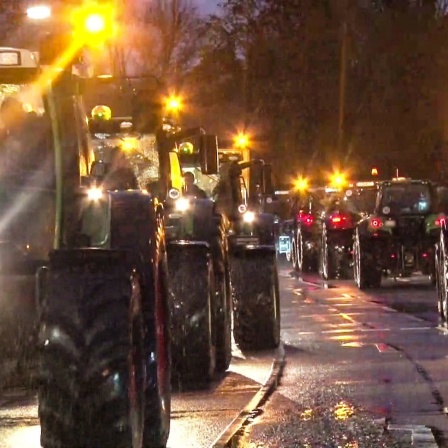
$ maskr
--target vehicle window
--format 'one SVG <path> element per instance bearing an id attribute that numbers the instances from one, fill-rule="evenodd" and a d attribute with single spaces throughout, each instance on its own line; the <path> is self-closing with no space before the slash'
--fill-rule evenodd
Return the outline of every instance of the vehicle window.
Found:
<path id="1" fill-rule="evenodd" d="M 41 94 L 30 84 L 0 84 L 0 178 L 11 180 L 16 179 L 19 183 L 34 177 L 43 169 L 52 167 L 53 157 L 50 121 L 45 111 L 44 100 Z M 43 184 L 48 183 L 48 179 L 41 179 Z"/>
<path id="2" fill-rule="evenodd" d="M 438 210 L 436 211 L 443 213 L 448 213 L 448 188 L 446 187 L 438 187 L 437 191 L 438 201 Z"/>
<path id="3" fill-rule="evenodd" d="M 118 127 L 113 129 L 107 128 L 107 133 L 92 133 L 92 140 L 95 156 L 95 160 L 105 163 L 110 163 L 110 157 L 116 147 L 122 150 L 133 169 L 137 178 L 139 185 L 143 188 L 150 183 L 155 182 L 159 180 L 160 166 L 160 161 L 156 145 L 156 137 L 152 134 L 137 134 L 132 131 L 128 132 L 121 130 Z M 90 125 L 91 133 L 93 127 Z"/>
<path id="4" fill-rule="evenodd" d="M 413 214 L 428 213 L 431 208 L 431 198 L 429 186 L 422 184 L 404 184 L 402 185 L 393 185 L 384 187 L 380 206 L 383 213 L 402 214 Z"/>
<path id="5" fill-rule="evenodd" d="M 356 213 L 358 212 L 356 207 L 354 203 L 348 197 L 344 197 L 344 198 L 337 199 L 333 199 L 331 203 L 329 205 L 326 210 L 326 213 L 330 215 L 332 214 L 339 213 Z"/>
<path id="6" fill-rule="evenodd" d="M 194 173 L 196 181 L 196 185 L 206 193 L 208 197 L 212 197 L 217 186 L 219 179 L 219 175 L 211 175 L 203 174 L 199 167 L 194 167 Z"/>
<path id="7" fill-rule="evenodd" d="M 374 212 L 377 193 L 376 189 L 371 188 L 369 189 L 360 188 L 351 190 L 351 195 L 346 197 L 349 204 L 358 212 L 363 212 L 370 213 Z"/>

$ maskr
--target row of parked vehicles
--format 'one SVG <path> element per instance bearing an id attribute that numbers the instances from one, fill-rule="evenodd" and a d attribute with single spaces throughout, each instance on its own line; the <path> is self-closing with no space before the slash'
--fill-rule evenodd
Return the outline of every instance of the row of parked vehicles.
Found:
<path id="1" fill-rule="evenodd" d="M 380 288 L 383 278 L 408 277 L 418 272 L 426 276 L 437 286 L 439 310 L 442 321 L 446 323 L 448 318 L 447 281 L 448 268 L 447 227 L 448 199 L 447 188 L 429 181 L 404 178 L 397 178 L 389 180 L 376 182 L 357 182 L 344 189 L 338 190 L 313 189 L 291 195 L 291 219 L 284 221 L 277 250 L 284 253 L 298 273 L 317 272 L 326 280 L 352 278 L 360 289 Z"/>

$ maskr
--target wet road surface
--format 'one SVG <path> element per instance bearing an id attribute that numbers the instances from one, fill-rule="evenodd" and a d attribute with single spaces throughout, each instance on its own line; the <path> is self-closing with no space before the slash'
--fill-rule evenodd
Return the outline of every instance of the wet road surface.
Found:
<path id="1" fill-rule="evenodd" d="M 285 344 L 287 362 L 279 388 L 261 410 L 261 414 L 246 431 L 245 441 L 240 446 L 256 448 L 397 447 L 417 446 L 436 447 L 435 443 L 423 445 L 417 440 L 434 440 L 433 431 L 440 446 L 448 446 L 443 440 L 448 433 L 448 419 L 445 412 L 448 401 L 448 340 L 444 333 L 437 329 L 437 311 L 435 291 L 423 278 L 412 278 L 402 282 L 386 281 L 380 290 L 361 292 L 349 281 L 333 281 L 328 285 L 313 275 L 306 275 L 301 279 L 291 278 L 287 269 L 281 269 L 282 298 L 282 338 Z"/>
<path id="2" fill-rule="evenodd" d="M 171 429 L 168 448 L 196 448 L 209 447 L 218 436 L 225 429 L 257 392 L 269 375 L 275 353 L 272 351 L 255 355 L 242 353 L 235 349 L 232 363 L 226 376 L 222 380 L 217 380 L 209 390 L 196 392 L 174 393 Z M 40 448 L 40 428 L 37 416 L 37 399 L 28 389 L 14 389 L 4 392 L 0 397 L 0 448 Z"/>
<path id="3" fill-rule="evenodd" d="M 448 431 L 448 420 L 445 409 L 448 398 L 448 338 L 437 328 L 437 312 L 435 292 L 429 284 L 421 283 L 422 278 L 412 278 L 397 282 L 388 281 L 382 290 L 359 292 L 351 281 L 337 281 L 326 284 L 313 275 L 298 279 L 290 277 L 289 269 L 281 269 L 282 333 L 287 359 L 287 364 L 278 389 L 258 413 L 247 430 L 241 446 L 253 448 L 331 448 L 366 448 L 419 446 L 431 448 L 431 445 L 412 445 L 412 436 L 425 438 L 418 428 L 433 427 L 441 446 L 446 446 L 443 440 Z M 168 448 L 208 448 L 255 394 L 268 376 L 274 353 L 243 354 L 235 350 L 230 372 L 208 391 L 173 394 L 172 429 Z M 40 432 L 35 397 L 23 390 L 11 390 L 0 397 L 0 448 L 23 447 L 38 448 Z M 406 431 L 394 430 L 410 424 Z M 392 432 L 383 430 L 394 425 Z"/>

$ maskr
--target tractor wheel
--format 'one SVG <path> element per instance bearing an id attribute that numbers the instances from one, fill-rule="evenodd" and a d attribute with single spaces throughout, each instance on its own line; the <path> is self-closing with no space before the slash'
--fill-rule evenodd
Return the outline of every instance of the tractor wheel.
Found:
<path id="1" fill-rule="evenodd" d="M 302 273 L 306 268 L 304 265 L 304 254 L 303 241 L 303 237 L 301 231 L 299 230 L 297 234 L 296 258 L 297 272 Z"/>
<path id="2" fill-rule="evenodd" d="M 216 371 L 222 373 L 226 371 L 230 364 L 232 355 L 231 324 L 231 291 L 229 279 L 229 274 L 221 273 L 216 280 L 217 294 L 221 308 L 218 312 L 217 320 L 216 343 Z"/>
<path id="3" fill-rule="evenodd" d="M 46 291 L 40 303 L 39 314 L 40 381 L 39 392 L 39 416 L 41 424 L 41 443 L 43 448 L 95 448 L 101 446 L 113 448 L 165 447 L 168 438 L 169 424 L 170 392 L 164 385 L 169 377 L 168 339 L 164 331 L 165 317 L 160 309 L 151 316 L 157 328 L 157 338 L 150 347 L 147 342 L 151 335 L 146 333 L 144 302 L 143 298 L 153 285 L 146 284 L 136 270 L 127 267 L 122 260 L 103 257 L 100 263 L 96 262 L 73 265 L 54 261 L 48 273 Z M 154 304 L 164 297 L 148 297 Z"/>
<path id="4" fill-rule="evenodd" d="M 298 262 L 297 245 L 296 240 L 297 242 L 297 238 L 292 238 L 291 243 L 291 262 L 294 270 L 297 271 L 298 271 Z"/>
<path id="5" fill-rule="evenodd" d="M 359 289 L 378 288 L 381 286 L 382 272 L 369 250 L 368 244 L 365 243 L 361 238 L 358 231 L 356 231 L 353 249 L 354 267 L 354 280 Z"/>
<path id="6" fill-rule="evenodd" d="M 323 229 L 322 236 L 321 251 L 320 255 L 321 263 L 321 268 L 322 278 L 327 281 L 335 279 L 337 274 L 337 267 L 336 258 L 334 253 L 334 249 L 328 244 L 328 237 L 327 233 L 325 229 Z"/>
<path id="7" fill-rule="evenodd" d="M 280 304 L 278 275 L 274 254 L 246 253 L 231 261 L 232 281 L 234 292 L 234 337 L 241 350 L 264 350 L 276 348 L 280 342 Z"/>
<path id="8" fill-rule="evenodd" d="M 192 389 L 200 389 L 208 386 L 212 380 L 216 365 L 215 326 L 215 312 L 214 307 L 216 296 L 212 263 L 207 254 L 194 251 L 174 249 L 169 255 L 169 276 L 171 288 L 173 309 L 172 314 L 172 343 L 173 385 L 181 390 Z"/>
<path id="9" fill-rule="evenodd" d="M 437 288 L 438 294 L 438 307 L 440 319 L 442 324 L 445 325 L 448 323 L 448 261 L 447 247 L 446 246 L 447 242 L 444 234 L 442 232 L 438 252 L 438 262 L 436 268 L 438 272 Z"/>
<path id="10" fill-rule="evenodd" d="M 303 235 L 301 231 L 298 232 L 297 254 L 298 262 L 298 272 L 318 272 L 318 261 L 313 251 L 307 250 L 305 248 L 305 243 Z"/>

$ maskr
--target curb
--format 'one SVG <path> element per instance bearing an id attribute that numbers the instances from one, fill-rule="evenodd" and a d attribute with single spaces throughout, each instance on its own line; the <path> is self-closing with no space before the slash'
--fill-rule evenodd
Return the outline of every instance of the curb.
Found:
<path id="1" fill-rule="evenodd" d="M 234 446 L 234 439 L 246 425 L 250 423 L 257 414 L 257 408 L 262 406 L 276 389 L 278 385 L 285 366 L 285 352 L 283 344 L 282 342 L 278 349 L 277 357 L 272 364 L 269 376 L 267 380 L 249 402 L 243 409 L 214 441 L 210 446 L 210 448 L 230 448 Z"/>
<path id="2" fill-rule="evenodd" d="M 412 446 L 418 448 L 439 448 L 432 431 L 429 427 L 421 425 L 408 425 L 390 424 L 386 426 L 386 431 L 390 432 L 395 431 L 402 433 L 410 433 L 411 443 Z"/>

